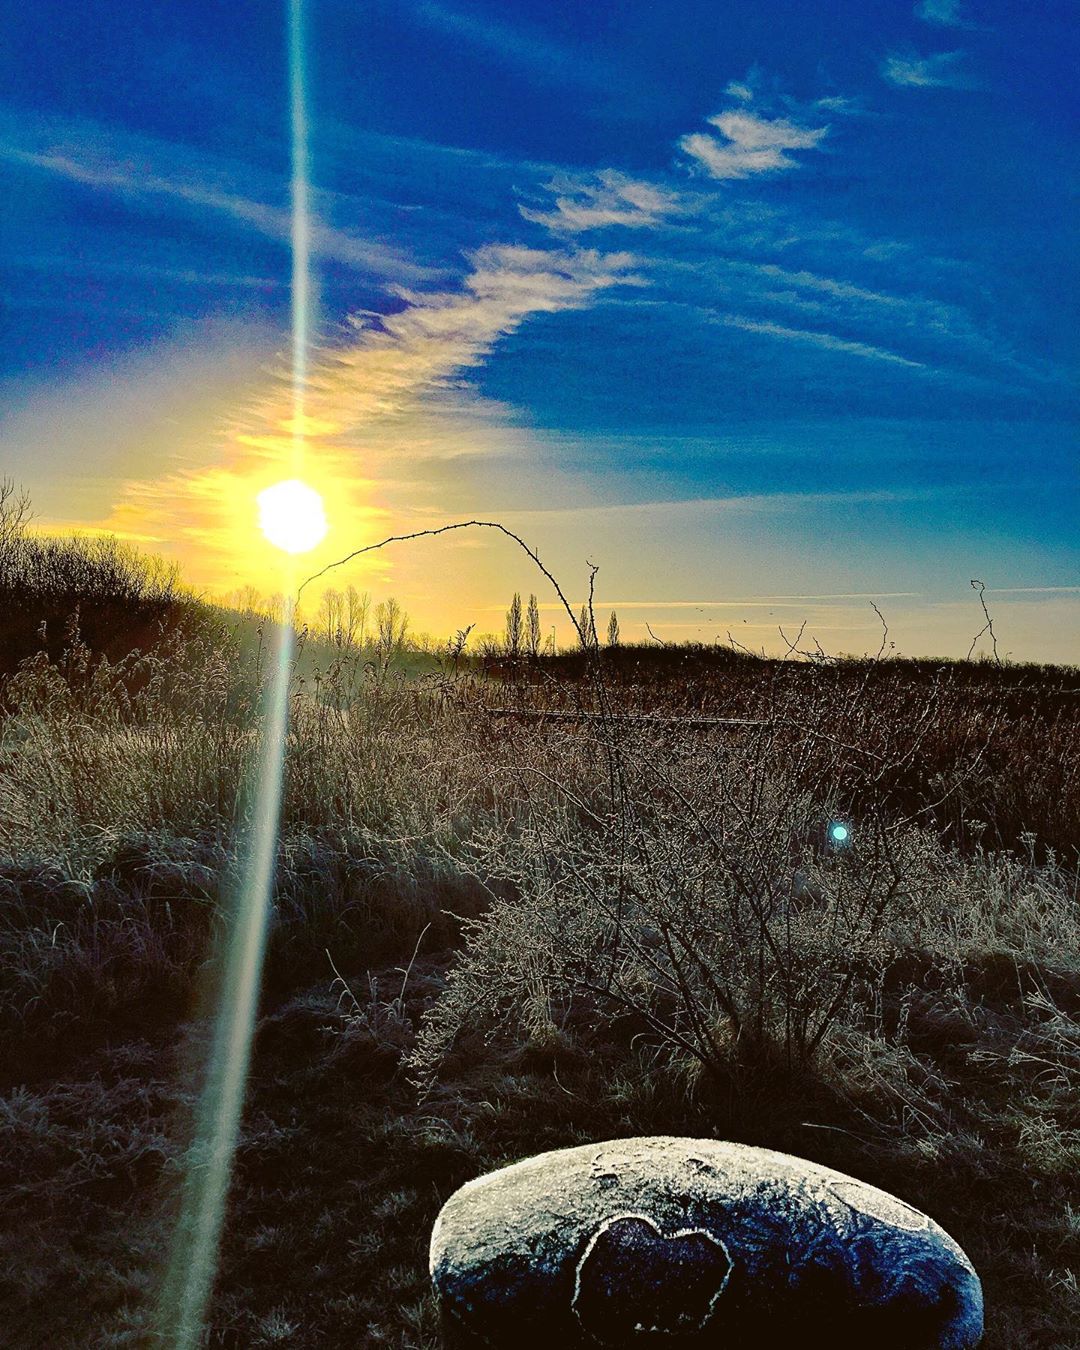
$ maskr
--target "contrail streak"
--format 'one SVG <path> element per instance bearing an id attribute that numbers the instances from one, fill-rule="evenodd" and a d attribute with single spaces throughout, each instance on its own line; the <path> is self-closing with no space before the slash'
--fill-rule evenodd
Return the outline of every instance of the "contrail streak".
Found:
<path id="1" fill-rule="evenodd" d="M 272 627 L 274 649 L 263 702 L 256 772 L 238 843 L 240 879 L 231 908 L 211 1049 L 195 1121 L 195 1139 L 188 1158 L 180 1217 L 159 1307 L 159 1328 L 163 1341 L 177 1350 L 195 1350 L 201 1341 L 218 1265 L 220 1243 L 247 1083 L 272 894 L 280 821 L 291 668 L 294 652 L 295 562 L 283 564 L 282 587 L 286 600 L 280 624 Z M 302 477 L 305 432 L 304 403 L 310 323 L 310 229 L 305 64 L 304 0 L 287 0 L 292 170 L 292 476 Z"/>

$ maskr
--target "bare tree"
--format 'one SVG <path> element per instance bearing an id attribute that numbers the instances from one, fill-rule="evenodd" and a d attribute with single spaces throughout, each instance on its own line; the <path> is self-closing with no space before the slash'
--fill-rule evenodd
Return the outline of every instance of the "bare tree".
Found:
<path id="1" fill-rule="evenodd" d="M 536 594 L 530 594 L 527 612 L 526 625 L 526 646 L 529 656 L 534 660 L 538 657 L 542 641 L 539 609 Z"/>
<path id="2" fill-rule="evenodd" d="M 330 645 L 341 646 L 342 632 L 341 618 L 342 610 L 342 593 L 334 588 L 328 588 L 323 592 L 317 616 L 318 632 Z"/>
<path id="3" fill-rule="evenodd" d="M 598 644 L 594 617 L 590 604 L 586 603 L 581 606 L 578 622 L 579 635 L 582 647 L 586 649 L 595 648 Z"/>
<path id="4" fill-rule="evenodd" d="M 521 653 L 523 631 L 521 593 L 515 592 L 506 615 L 505 632 L 506 653 L 512 657 L 516 657 Z"/>
<path id="5" fill-rule="evenodd" d="M 32 515 L 29 495 L 23 490 L 17 488 L 13 479 L 3 477 L 0 481 L 0 560 L 10 553 L 14 545 L 23 535 Z"/>
<path id="6" fill-rule="evenodd" d="M 349 585 L 345 592 L 345 622 L 350 644 L 359 650 L 363 650 L 367 642 L 367 633 L 370 617 L 372 597 L 368 591 L 358 592 L 355 586 Z"/>
<path id="7" fill-rule="evenodd" d="M 367 640 L 367 631 L 371 606 L 371 598 L 368 592 L 359 593 L 351 584 L 343 591 L 330 588 L 324 591 L 318 614 L 318 630 L 329 644 L 340 650 L 363 650 Z"/>
<path id="8" fill-rule="evenodd" d="M 409 626 L 409 618 L 396 599 L 391 597 L 376 607 L 375 611 L 376 633 L 375 645 L 378 658 L 383 667 L 388 665 L 393 656 L 400 653 L 404 646 Z"/>
<path id="9" fill-rule="evenodd" d="M 247 617 L 257 616 L 265 614 L 266 603 L 260 592 L 251 583 L 245 585 L 227 593 L 223 598 L 223 604 L 238 611 Z"/>
<path id="10" fill-rule="evenodd" d="M 616 611 L 612 610 L 608 623 L 607 632 L 607 645 L 610 647 L 618 647 L 620 644 L 620 627 Z"/>

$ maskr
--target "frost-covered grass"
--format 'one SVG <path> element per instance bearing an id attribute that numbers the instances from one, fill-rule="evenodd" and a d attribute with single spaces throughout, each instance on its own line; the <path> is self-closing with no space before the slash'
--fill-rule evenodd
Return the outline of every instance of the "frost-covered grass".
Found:
<path id="1" fill-rule="evenodd" d="M 513 666 L 496 682 L 459 663 L 417 680 L 342 652 L 295 681 L 278 876 L 259 1035 L 210 1345 L 437 1345 L 423 1251 L 440 1200 L 471 1174 L 529 1152 L 623 1133 L 715 1134 L 793 1151 L 868 1178 L 929 1211 L 965 1244 L 987 1282 L 989 1347 L 1013 1350 L 1078 1343 L 1080 1246 L 1074 1179 L 1080 1162 L 1080 910 L 1077 892 L 1080 720 L 1074 671 L 967 664 L 763 662 L 706 649 L 615 649 L 583 671 L 579 658 Z M 64 653 L 27 662 L 5 688 L 0 737 L 0 1186 L 0 1301 L 13 1345 L 144 1345 L 180 1167 L 218 935 L 235 889 L 234 840 L 257 730 L 258 653 L 205 626 L 141 655 L 105 665 L 73 636 Z M 851 829 L 844 848 L 827 842 L 832 820 Z"/>

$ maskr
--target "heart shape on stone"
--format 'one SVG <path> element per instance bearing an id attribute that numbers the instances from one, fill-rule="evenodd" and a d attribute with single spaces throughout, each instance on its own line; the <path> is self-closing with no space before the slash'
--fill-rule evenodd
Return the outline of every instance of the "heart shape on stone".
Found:
<path id="1" fill-rule="evenodd" d="M 616 1345 L 625 1344 L 628 1338 L 645 1334 L 676 1335 L 700 1331 L 712 1316 L 733 1266 L 726 1248 L 718 1238 L 701 1229 L 683 1229 L 667 1235 L 645 1214 L 625 1214 L 606 1219 L 591 1236 L 576 1270 L 573 1309 L 583 1329 L 598 1342 Z"/>

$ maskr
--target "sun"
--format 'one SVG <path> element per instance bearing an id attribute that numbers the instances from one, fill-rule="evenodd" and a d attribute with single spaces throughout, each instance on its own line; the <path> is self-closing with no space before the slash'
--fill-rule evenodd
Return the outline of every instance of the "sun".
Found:
<path id="1" fill-rule="evenodd" d="M 321 495 L 312 487 L 297 478 L 276 483 L 258 494 L 259 524 L 263 534 L 271 544 L 289 554 L 305 553 L 316 547 L 326 536 L 329 528 Z"/>

